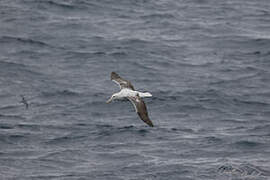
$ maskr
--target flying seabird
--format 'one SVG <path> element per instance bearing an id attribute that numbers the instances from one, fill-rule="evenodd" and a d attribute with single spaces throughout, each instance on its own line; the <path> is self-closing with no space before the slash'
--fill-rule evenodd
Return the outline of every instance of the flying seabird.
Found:
<path id="1" fill-rule="evenodd" d="M 111 97 L 106 103 L 110 103 L 112 100 L 117 99 L 127 98 L 133 105 L 137 113 L 141 119 L 142 120 L 147 124 L 152 127 L 153 127 L 153 124 L 151 120 L 149 119 L 147 109 L 145 104 L 143 100 L 142 101 L 142 97 L 151 97 L 152 95 L 148 92 L 142 93 L 144 92 L 135 91 L 134 86 L 130 83 L 131 82 L 120 77 L 117 73 L 113 72 L 111 74 L 111 80 L 118 84 L 120 87 L 120 92 L 116 93 L 114 93 Z"/>
<path id="2" fill-rule="evenodd" d="M 24 104 L 26 108 L 27 110 L 29 106 L 29 105 L 27 101 L 23 95 L 20 95 L 22 99 L 20 102 Z"/>

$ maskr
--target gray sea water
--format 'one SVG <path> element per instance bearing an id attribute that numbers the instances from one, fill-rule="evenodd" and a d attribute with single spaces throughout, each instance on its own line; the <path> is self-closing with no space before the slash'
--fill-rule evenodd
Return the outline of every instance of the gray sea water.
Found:
<path id="1" fill-rule="evenodd" d="M 93 180 L 247 180 L 270 180 L 270 0 L 226 0 L 222 1 L 204 0 L 51 0 L 0 0 L 0 180 L 7 180 Z M 148 91 L 153 94 L 153 98 L 144 99 L 155 128 L 149 127 L 140 120 L 130 102 L 126 101 L 117 101 L 110 104 L 105 103 L 109 96 L 120 89 L 110 79 L 111 70 L 117 72 L 124 78 L 130 80 L 137 90 Z M 21 102 L 22 94 L 29 104 L 28 110 Z"/>

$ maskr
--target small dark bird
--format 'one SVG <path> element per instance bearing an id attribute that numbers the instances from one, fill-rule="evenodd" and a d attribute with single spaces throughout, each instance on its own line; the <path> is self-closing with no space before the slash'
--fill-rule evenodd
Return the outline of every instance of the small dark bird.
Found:
<path id="1" fill-rule="evenodd" d="M 29 105 L 27 101 L 23 95 L 20 95 L 22 99 L 20 102 L 24 104 L 26 108 L 27 110 L 29 106 Z"/>

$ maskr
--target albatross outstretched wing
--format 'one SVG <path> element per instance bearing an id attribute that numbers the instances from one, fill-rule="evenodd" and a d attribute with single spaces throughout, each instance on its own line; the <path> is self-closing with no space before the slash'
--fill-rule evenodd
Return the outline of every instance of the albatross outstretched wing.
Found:
<path id="1" fill-rule="evenodd" d="M 111 80 L 118 84 L 120 87 L 120 89 L 127 88 L 133 90 L 135 90 L 133 86 L 130 82 L 130 81 L 124 79 L 120 77 L 117 73 L 113 72 L 111 74 Z"/>
<path id="2" fill-rule="evenodd" d="M 136 97 L 129 97 L 127 98 L 131 101 L 135 108 L 137 113 L 141 119 L 142 120 L 147 124 L 152 127 L 154 126 L 151 120 L 149 119 L 147 110 L 146 106 L 144 102 L 139 96 L 139 95 L 134 96 Z"/>

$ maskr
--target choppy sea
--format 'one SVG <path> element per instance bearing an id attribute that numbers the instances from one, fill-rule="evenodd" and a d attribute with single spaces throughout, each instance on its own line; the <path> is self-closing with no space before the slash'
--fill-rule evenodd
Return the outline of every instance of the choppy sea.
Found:
<path id="1" fill-rule="evenodd" d="M 203 0 L 13 0 L 0 0 L 0 180 L 172 180 L 270 180 L 270 0 L 227 0 L 221 1 Z M 137 90 L 152 92 L 153 98 L 144 99 L 155 128 L 149 127 L 140 120 L 130 102 L 126 101 L 116 101 L 110 104 L 105 103 L 109 96 L 120 89 L 110 79 L 110 71 L 114 71 L 124 78 L 130 80 Z M 28 110 L 21 102 L 22 95 L 29 104 Z"/>

